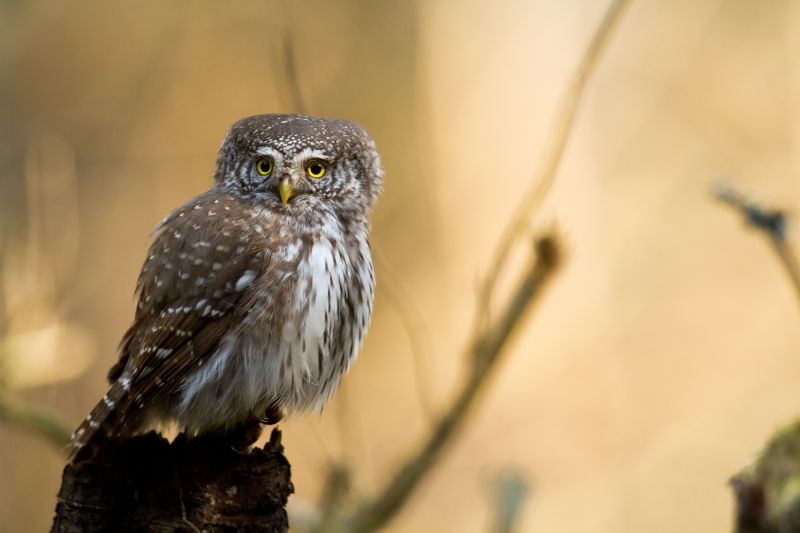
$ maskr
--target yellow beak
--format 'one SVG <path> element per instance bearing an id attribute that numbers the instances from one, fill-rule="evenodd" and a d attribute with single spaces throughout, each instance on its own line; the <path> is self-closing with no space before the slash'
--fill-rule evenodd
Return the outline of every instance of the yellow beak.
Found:
<path id="1" fill-rule="evenodd" d="M 281 200 L 285 205 L 294 194 L 294 191 L 288 179 L 284 178 L 279 183 L 278 189 Z"/>

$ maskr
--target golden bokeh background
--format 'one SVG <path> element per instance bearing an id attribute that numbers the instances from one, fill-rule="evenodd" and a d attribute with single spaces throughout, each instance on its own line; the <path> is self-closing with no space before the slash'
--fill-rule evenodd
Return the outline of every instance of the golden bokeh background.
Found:
<path id="1" fill-rule="evenodd" d="M 463 377 L 463 358 L 474 311 L 477 281 L 486 272 L 494 245 L 541 162 L 564 93 L 607 3 L 591 0 L 441 0 L 429 2 L 314 1 L 162 2 L 7 0 L 0 2 L 0 329 L 0 384 L 77 424 L 104 391 L 104 375 L 133 313 L 132 289 L 154 224 L 171 209 L 209 186 L 217 145 L 231 122 L 252 113 L 297 111 L 353 119 L 369 129 L 383 155 L 387 183 L 373 220 L 379 284 L 376 315 L 360 360 L 325 414 L 300 416 L 281 424 L 296 491 L 289 504 L 298 513 L 316 501 L 327 468 L 335 461 L 352 467 L 356 494 L 371 494 L 426 432 Z M 632 0 L 592 77 L 554 185 L 535 222 L 543 229 L 556 224 L 570 251 L 566 266 L 512 345 L 482 401 L 448 453 L 390 528 L 395 532 L 488 531 L 493 511 L 492 485 L 502 472 L 518 472 L 531 487 L 518 531 L 590 533 L 727 531 L 731 528 L 732 500 L 726 480 L 750 461 L 772 431 L 800 414 L 800 312 L 788 280 L 764 238 L 713 199 L 709 187 L 722 176 L 758 201 L 797 211 L 800 198 L 800 4 L 791 0 Z M 40 438 L 4 422 L 0 426 L 0 532 L 42 531 L 49 527 L 65 456 Z M 416 363 L 403 315 L 410 314 L 421 346 Z M 287 49 L 293 54 L 299 98 L 287 76 Z"/>

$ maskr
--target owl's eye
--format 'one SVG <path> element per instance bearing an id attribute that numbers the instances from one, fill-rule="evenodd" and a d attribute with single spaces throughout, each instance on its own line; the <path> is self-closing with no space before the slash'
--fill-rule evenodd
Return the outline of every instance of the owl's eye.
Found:
<path id="1" fill-rule="evenodd" d="M 322 178 L 326 172 L 327 166 L 325 162 L 320 160 L 310 160 L 306 166 L 307 173 L 311 178 L 318 179 Z"/>
<path id="2" fill-rule="evenodd" d="M 258 173 L 262 175 L 266 175 L 270 173 L 273 169 L 273 162 L 271 158 L 265 158 L 258 159 L 256 166 Z"/>

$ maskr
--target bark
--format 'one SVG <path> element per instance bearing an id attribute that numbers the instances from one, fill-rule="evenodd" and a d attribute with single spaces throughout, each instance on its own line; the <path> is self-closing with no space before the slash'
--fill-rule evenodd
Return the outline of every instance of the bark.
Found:
<path id="1" fill-rule="evenodd" d="M 269 442 L 261 449 L 256 447 L 247 453 L 238 452 L 218 441 L 200 438 L 190 439 L 181 434 L 171 443 L 154 432 L 123 442 L 105 451 L 102 457 L 65 466 L 52 531 L 57 532 L 122 531 L 167 532 L 284 532 L 289 529 L 285 506 L 293 488 L 290 478 L 290 466 L 283 454 L 280 432 L 274 428 Z"/>

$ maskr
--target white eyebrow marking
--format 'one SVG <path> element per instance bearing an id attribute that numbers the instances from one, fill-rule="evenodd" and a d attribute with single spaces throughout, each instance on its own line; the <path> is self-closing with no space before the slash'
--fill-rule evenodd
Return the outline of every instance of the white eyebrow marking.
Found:
<path id="1" fill-rule="evenodd" d="M 330 161 L 331 157 L 324 152 L 320 150 L 306 148 L 295 155 L 294 159 L 293 161 L 295 165 L 306 161 L 310 159 L 320 159 L 326 161 Z"/>
<path id="2" fill-rule="evenodd" d="M 275 162 L 282 161 L 282 158 L 280 152 L 269 146 L 261 146 L 256 149 L 255 152 L 260 155 L 271 156 Z"/>

